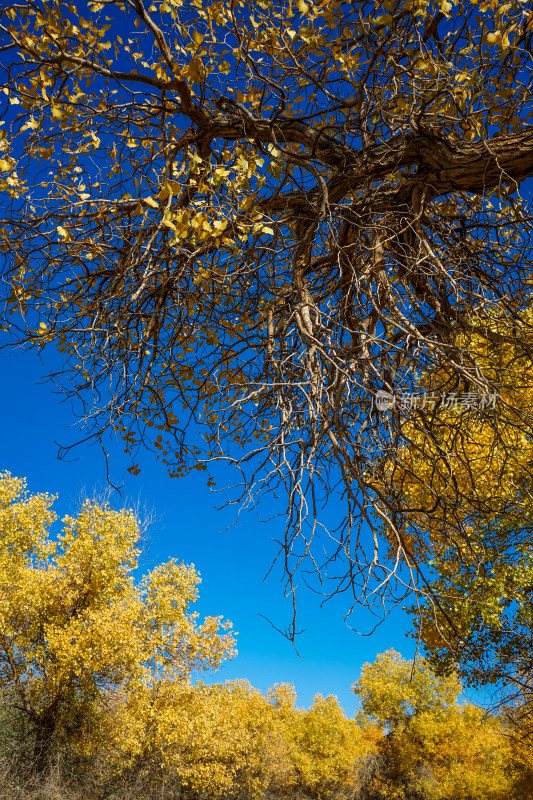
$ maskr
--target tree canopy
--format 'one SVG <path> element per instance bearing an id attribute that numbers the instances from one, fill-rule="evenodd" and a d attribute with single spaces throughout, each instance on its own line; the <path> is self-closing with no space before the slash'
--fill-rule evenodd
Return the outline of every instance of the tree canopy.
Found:
<path id="1" fill-rule="evenodd" d="M 443 678 L 435 675 L 429 664 L 422 659 L 415 663 L 406 660 L 392 649 L 378 656 L 373 664 L 368 663 L 363 666 L 360 679 L 353 685 L 352 690 L 359 696 L 363 712 L 376 720 L 382 725 L 396 727 L 407 724 L 414 716 L 427 712 L 444 711 L 455 704 L 463 687 L 455 675 Z"/>
<path id="2" fill-rule="evenodd" d="M 62 534 L 52 537 L 52 496 L 25 494 L 25 481 L 0 474 L 0 768 L 2 797 L 32 798 L 57 797 L 87 800 L 158 797 L 174 800 L 281 798 L 299 797 L 308 800 L 481 800 L 520 800 L 531 795 L 531 771 L 527 748 L 510 747 L 505 719 L 457 701 L 462 686 L 455 676 L 438 677 L 426 661 L 409 662 L 392 650 L 378 656 L 373 664 L 365 664 L 354 687 L 363 708 L 355 717 L 346 716 L 335 697 L 317 694 L 308 710 L 297 707 L 294 686 L 279 682 L 264 695 L 245 680 L 208 684 L 190 679 L 192 671 L 216 667 L 234 651 L 230 625 L 210 616 L 201 625 L 189 606 L 197 599 L 198 574 L 190 567 L 170 561 L 136 582 L 133 577 L 138 555 L 139 526 L 134 513 L 87 501 L 76 517 L 65 517 Z"/>
<path id="3" fill-rule="evenodd" d="M 398 494 L 414 509 L 404 533 L 419 561 L 425 563 L 430 590 L 423 602 L 411 607 L 416 635 L 433 663 L 442 672 L 456 670 L 469 685 L 498 688 L 495 696 L 499 703 L 518 703 L 522 709 L 520 716 L 532 716 L 532 639 L 533 543 L 531 466 L 533 457 L 531 436 L 520 421 L 531 407 L 533 386 L 530 363 L 513 343 L 497 348 L 484 348 L 477 337 L 471 337 L 469 347 L 479 353 L 487 370 L 502 370 L 515 379 L 501 390 L 500 398 L 510 410 L 496 430 L 466 409 L 440 407 L 433 412 L 434 427 L 439 433 L 439 441 L 429 441 L 413 423 L 405 424 L 406 441 L 400 459 L 389 458 L 385 469 Z M 443 392 L 451 377 L 447 369 L 420 380 L 419 390 Z"/>
<path id="4" fill-rule="evenodd" d="M 52 377 L 76 400 L 90 437 L 119 433 L 132 457 L 132 472 L 140 470 L 139 446 L 152 447 L 174 476 L 221 459 L 239 468 L 241 500 L 252 503 L 263 493 L 284 491 L 288 523 L 280 541 L 289 584 L 307 561 L 320 573 L 325 594 L 348 590 L 354 601 L 377 605 L 416 586 L 428 592 L 424 566 L 406 531 L 420 510 L 416 500 L 398 492 L 390 462 L 417 478 L 443 446 L 438 407 L 466 410 L 452 420 L 458 442 L 474 416 L 499 443 L 508 471 L 518 455 L 501 434 L 503 424 L 531 442 L 531 417 L 516 379 L 517 364 L 531 362 L 531 213 L 523 182 L 533 174 L 531 67 L 533 13 L 522 0 L 340 2 L 202 0 L 94 0 L 80 5 L 58 0 L 3 4 L 0 19 L 4 107 L 0 166 L 2 271 L 6 292 L 4 326 L 18 342 L 59 350 L 64 364 Z M 481 515 L 485 505 L 466 481 L 447 498 L 446 521 L 456 536 L 468 543 L 462 508 Z M 345 501 L 338 525 L 325 528 L 320 506 L 335 493 Z M 448 460 L 450 482 L 456 469 L 468 470 L 468 455 L 458 446 Z M 398 399 L 417 391 L 424 380 L 430 394 L 403 406 Z M 501 363 L 497 353 L 513 347 L 517 361 Z M 437 499 L 424 507 L 429 519 L 440 506 Z M 434 393 L 430 375 L 446 377 Z M 418 441 L 418 461 L 405 444 Z M 491 465 L 498 483 L 500 462 Z"/>
<path id="5" fill-rule="evenodd" d="M 371 798 L 377 800 L 392 798 L 440 798 L 450 800 L 465 798 L 489 800 L 530 789 L 531 783 L 526 769 L 519 764 L 522 753 L 517 754 L 516 765 L 510 757 L 508 737 L 501 721 L 484 714 L 480 708 L 468 703 L 458 704 L 458 697 L 463 687 L 455 674 L 440 678 L 423 658 L 410 662 L 393 650 L 389 650 L 363 666 L 360 678 L 351 688 L 360 698 L 363 714 L 376 721 L 387 732 L 378 745 L 382 761 L 376 772 Z M 483 764 L 483 770 L 473 765 Z"/>
<path id="6" fill-rule="evenodd" d="M 55 540 L 48 529 L 55 518 L 51 506 L 54 498 L 46 495 L 25 496 L 25 482 L 6 473 L 0 475 L 0 695 L 33 743 L 36 763 L 43 770 L 62 743 L 83 741 L 91 728 L 97 729 L 103 707 L 111 702 L 117 690 L 141 694 L 169 681 L 178 686 L 188 685 L 192 671 L 216 669 L 224 658 L 234 655 L 231 625 L 218 617 L 207 617 L 201 625 L 189 606 L 196 601 L 199 577 L 194 568 L 172 561 L 157 567 L 138 584 L 132 579 L 138 556 L 139 525 L 132 512 L 118 511 L 87 501 L 77 517 L 65 517 L 63 533 Z"/>

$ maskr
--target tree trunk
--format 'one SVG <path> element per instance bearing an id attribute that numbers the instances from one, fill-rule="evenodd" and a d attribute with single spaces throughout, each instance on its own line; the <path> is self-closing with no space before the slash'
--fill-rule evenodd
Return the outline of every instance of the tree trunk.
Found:
<path id="1" fill-rule="evenodd" d="M 35 740 L 34 744 L 33 761 L 35 772 L 40 775 L 47 773 L 50 769 L 54 748 L 54 743 L 57 721 L 54 715 L 44 717 L 37 726 L 35 732 Z"/>

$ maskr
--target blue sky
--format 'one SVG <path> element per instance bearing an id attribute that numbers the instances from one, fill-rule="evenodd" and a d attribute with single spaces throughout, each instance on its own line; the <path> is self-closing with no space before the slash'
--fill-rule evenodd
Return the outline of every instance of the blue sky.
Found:
<path id="1" fill-rule="evenodd" d="M 220 668 L 216 680 L 245 678 L 262 691 L 280 681 L 294 683 L 300 707 L 309 705 L 316 693 L 337 695 L 347 714 L 353 714 L 358 704 L 349 687 L 358 677 L 362 665 L 391 646 L 409 658 L 414 652 L 414 642 L 405 635 L 410 622 L 404 612 L 395 611 L 371 636 L 362 637 L 347 628 L 343 620 L 344 600 L 334 600 L 320 608 L 320 598 L 304 589 L 300 590 L 298 629 L 304 629 L 297 642 L 299 653 L 263 616 L 283 630 L 291 620 L 291 604 L 284 598 L 280 570 L 263 579 L 278 549 L 271 538 L 280 535 L 283 519 L 268 523 L 259 522 L 256 511 L 242 514 L 235 525 L 236 509 L 216 510 L 224 498 L 208 489 L 204 472 L 176 480 L 169 478 L 163 465 L 147 452 L 141 462 L 142 472 L 136 477 L 128 475 L 121 442 L 110 442 L 110 470 L 114 482 L 124 481 L 121 496 L 111 489 L 110 501 L 115 507 L 133 506 L 151 520 L 141 561 L 143 572 L 171 557 L 195 564 L 202 577 L 198 610 L 202 614 L 221 614 L 232 621 L 238 634 L 238 656 Z M 104 457 L 99 447 L 83 445 L 72 451 L 69 462 L 57 460 L 58 445 L 76 441 L 76 420 L 70 408 L 42 378 L 54 365 L 45 352 L 42 363 L 35 353 L 19 350 L 0 350 L 1 391 L 0 395 L 1 445 L 0 470 L 27 478 L 29 491 L 59 494 L 55 508 L 59 516 L 75 511 L 82 499 L 108 492 Z M 367 614 L 354 614 L 354 623 L 368 630 L 373 623 Z M 260 510 L 264 518 L 277 509 L 263 506 Z"/>

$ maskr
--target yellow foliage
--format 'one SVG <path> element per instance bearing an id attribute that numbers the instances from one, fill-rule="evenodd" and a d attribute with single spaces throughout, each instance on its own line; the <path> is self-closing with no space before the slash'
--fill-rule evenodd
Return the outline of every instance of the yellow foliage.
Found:
<path id="1" fill-rule="evenodd" d="M 373 750 L 380 735 L 377 727 L 361 728 L 354 719 L 346 718 L 335 697 L 317 697 L 309 711 L 294 707 L 294 689 L 286 684 L 276 686 L 264 696 L 244 680 L 209 686 L 202 683 L 189 686 L 169 681 L 152 687 L 140 686 L 120 698 L 107 722 L 106 741 L 112 743 L 108 753 L 108 764 L 116 771 L 135 765 L 136 769 L 148 768 L 187 788 L 195 794 L 213 797 L 245 791 L 248 796 L 261 797 L 268 790 L 281 795 L 289 795 L 298 789 L 318 798 L 327 796 L 332 787 L 347 789 L 356 782 L 360 758 Z"/>
<path id="2" fill-rule="evenodd" d="M 24 482 L 4 473 L 0 478 L 0 676 L 4 709 L 22 709 L 22 727 L 29 732 L 38 768 L 45 766 L 56 746 L 66 745 L 87 763 L 97 764 L 97 779 L 83 800 L 93 800 L 97 786 L 124 785 L 135 775 L 148 794 L 189 798 L 291 796 L 299 792 L 318 800 L 332 796 L 366 796 L 381 800 L 407 800 L 413 796 L 446 800 L 522 798 L 531 781 L 527 747 L 512 747 L 501 719 L 487 716 L 476 706 L 456 704 L 461 685 L 455 677 L 438 678 L 424 660 L 414 667 L 391 650 L 365 666 L 354 688 L 361 698 L 363 711 L 357 718 L 347 718 L 335 697 L 317 695 L 309 710 L 296 708 L 294 686 L 279 683 L 264 695 L 243 680 L 219 684 L 191 683 L 192 671 L 216 667 L 234 652 L 230 625 L 213 616 L 200 623 L 189 607 L 197 600 L 199 577 L 193 568 L 170 560 L 136 583 L 133 576 L 138 557 L 139 527 L 134 514 L 87 501 L 78 515 L 65 517 L 61 534 L 52 539 L 49 530 L 55 518 L 48 495 L 26 496 Z"/>
<path id="3" fill-rule="evenodd" d="M 65 516 L 63 531 L 54 542 L 47 530 L 55 518 L 50 509 L 53 499 L 45 495 L 26 497 L 24 481 L 0 474 L 0 686 L 5 696 L 14 694 L 24 710 L 25 721 L 34 732 L 37 757 L 47 760 L 56 741 L 83 735 L 83 724 L 76 733 L 69 730 L 69 722 L 83 708 L 82 718 L 94 727 L 104 703 L 116 687 L 152 687 L 163 681 L 186 684 L 193 670 L 216 668 L 223 658 L 232 656 L 234 643 L 229 624 L 218 617 L 208 617 L 200 626 L 188 606 L 196 601 L 199 576 L 192 567 L 172 561 L 154 570 L 136 585 L 132 574 L 138 563 L 139 522 L 131 511 L 115 511 L 106 506 L 86 501 L 77 517 Z"/>
<path id="4" fill-rule="evenodd" d="M 363 666 L 360 679 L 351 688 L 360 698 L 363 711 L 381 724 L 396 727 L 403 724 L 412 717 L 429 710 L 440 710 L 452 707 L 461 691 L 462 685 L 455 675 L 442 678 L 436 676 L 430 666 L 423 659 L 419 659 L 414 665 L 393 650 L 389 650 L 377 657 L 373 664 L 368 663 Z"/>
<path id="5" fill-rule="evenodd" d="M 324 698 L 317 694 L 310 709 L 300 713 L 296 719 L 292 734 L 295 746 L 294 760 L 299 778 L 299 784 L 308 793 L 319 798 L 327 796 L 333 786 L 339 789 L 347 789 L 357 783 L 359 763 L 361 759 L 375 748 L 376 739 L 379 734 L 375 728 L 361 729 L 354 719 L 346 718 L 336 698 L 332 696 Z"/>
<path id="6" fill-rule="evenodd" d="M 407 800 L 413 796 L 436 800 L 501 800 L 515 796 L 517 770 L 511 763 L 512 753 L 502 720 L 487 714 L 473 704 L 459 705 L 456 700 L 462 686 L 455 676 L 437 677 L 427 662 L 420 660 L 413 665 L 392 650 L 376 657 L 374 664 L 366 664 L 353 690 L 361 696 L 363 711 L 378 719 L 385 727 L 386 734 L 377 744 L 383 761 L 380 771 L 374 777 L 375 797 L 384 800 Z"/>
<path id="7" fill-rule="evenodd" d="M 485 518 L 496 517 L 515 499 L 519 499 L 525 480 L 532 478 L 533 446 L 527 424 L 533 404 L 533 366 L 522 346 L 509 343 L 488 344 L 481 331 L 489 329 L 494 337 L 504 336 L 504 325 L 483 313 L 471 320 L 474 331 L 465 343 L 463 333 L 461 343 L 477 361 L 487 378 L 502 387 L 498 396 L 492 399 L 499 412 L 499 425 L 494 424 L 494 413 L 488 408 L 482 413 L 474 413 L 469 409 L 436 407 L 431 432 L 413 415 L 403 423 L 402 434 L 405 444 L 398 453 L 394 464 L 389 461 L 388 470 L 391 483 L 402 496 L 408 522 L 407 541 L 416 555 L 439 554 L 458 547 L 458 541 L 450 537 L 451 526 L 461 533 L 465 553 L 469 548 L 468 535 L 479 520 L 479 508 L 485 508 Z M 418 388 L 428 396 L 440 398 L 449 391 L 452 370 L 443 369 L 425 377 Z M 525 340 L 531 340 L 532 311 L 527 311 L 518 325 Z M 476 390 L 474 397 L 481 401 L 481 395 Z M 523 514 L 530 514 L 524 503 Z"/>
<path id="8" fill-rule="evenodd" d="M 509 769 L 510 750 L 509 743 L 500 721 L 487 715 L 479 707 L 469 704 L 462 707 L 455 706 L 443 714 L 428 712 L 420 714 L 411 724 L 409 734 L 413 741 L 418 743 L 417 757 L 429 763 L 439 790 L 438 796 L 450 800 L 463 800 L 470 797 L 486 800 L 503 800 L 512 795 L 513 777 Z"/>

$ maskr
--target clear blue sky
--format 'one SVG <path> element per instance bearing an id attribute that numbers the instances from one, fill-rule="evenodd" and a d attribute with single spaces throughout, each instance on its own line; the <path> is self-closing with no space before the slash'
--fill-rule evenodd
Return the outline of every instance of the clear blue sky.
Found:
<path id="1" fill-rule="evenodd" d="M 150 454 L 144 454 L 140 476 L 128 475 L 120 441 L 110 445 L 112 478 L 124 482 L 122 498 L 112 491 L 110 502 L 116 506 L 132 505 L 153 518 L 142 560 L 143 571 L 171 557 L 195 564 L 202 577 L 198 609 L 201 614 L 221 614 L 232 621 L 238 634 L 238 656 L 219 670 L 216 680 L 245 678 L 262 691 L 280 681 L 292 682 L 298 694 L 298 706 L 308 706 L 316 693 L 337 695 L 347 714 L 352 714 L 358 706 L 349 686 L 358 678 L 362 664 L 391 646 L 409 658 L 414 653 L 414 642 L 405 635 L 410 623 L 403 611 L 395 611 L 372 636 L 362 637 L 347 628 L 343 620 L 343 603 L 334 601 L 321 608 L 318 597 L 303 589 L 299 596 L 299 629 L 306 629 L 298 638 L 299 657 L 290 643 L 259 615 L 267 616 L 278 628 L 286 628 L 292 615 L 289 601 L 284 599 L 279 572 L 263 580 L 277 549 L 271 538 L 279 533 L 283 522 L 261 523 L 254 512 L 243 514 L 237 524 L 226 530 L 235 519 L 235 510 L 216 511 L 222 500 L 207 487 L 205 474 L 170 480 L 163 466 Z M 60 516 L 75 511 L 84 496 L 95 496 L 107 490 L 104 456 L 97 447 L 80 446 L 71 454 L 72 462 L 58 461 L 56 442 L 67 443 L 76 440 L 75 419 L 70 409 L 41 377 L 55 366 L 45 356 L 42 364 L 33 352 L 0 350 L 0 405 L 1 435 L 0 470 L 27 478 L 29 491 L 59 494 L 55 509 Z M 370 628 L 369 616 L 361 612 L 360 627 Z M 262 517 L 275 510 L 262 507 Z"/>

